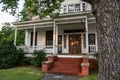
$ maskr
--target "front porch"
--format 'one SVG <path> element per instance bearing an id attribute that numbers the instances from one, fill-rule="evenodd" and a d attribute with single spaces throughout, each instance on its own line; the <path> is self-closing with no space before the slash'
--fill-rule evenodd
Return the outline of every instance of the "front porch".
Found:
<path id="1" fill-rule="evenodd" d="M 87 14 L 87 16 L 72 15 L 68 16 L 68 15 L 57 19 L 51 20 L 35 21 L 31 21 L 18 23 L 16 29 L 15 34 L 16 32 L 15 37 L 14 43 L 16 46 L 16 42 L 17 30 L 25 30 L 25 45 L 23 46 L 18 46 L 19 48 L 23 48 L 26 53 L 31 53 L 35 50 L 45 50 L 46 53 L 55 55 L 60 54 L 74 54 L 74 55 L 78 54 L 78 55 L 82 54 L 95 53 L 97 50 L 97 36 L 95 24 L 94 22 L 90 22 L 92 21 L 91 16 L 91 14 Z"/>

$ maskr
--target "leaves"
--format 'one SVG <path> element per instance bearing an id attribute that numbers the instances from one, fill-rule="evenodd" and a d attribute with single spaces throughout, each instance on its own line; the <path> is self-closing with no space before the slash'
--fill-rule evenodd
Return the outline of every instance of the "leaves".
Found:
<path id="1" fill-rule="evenodd" d="M 18 7 L 18 1 L 20 0 L 0 0 L 0 4 L 1 2 L 3 4 L 2 11 L 4 11 L 8 12 L 13 15 L 15 15 L 16 12 Z"/>

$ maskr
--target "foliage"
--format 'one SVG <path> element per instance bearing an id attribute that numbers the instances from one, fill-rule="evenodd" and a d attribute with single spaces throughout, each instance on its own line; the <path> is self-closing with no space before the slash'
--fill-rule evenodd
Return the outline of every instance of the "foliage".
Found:
<path id="1" fill-rule="evenodd" d="M 5 41 L 1 41 L 0 48 L 0 68 L 9 68 L 15 66 L 20 65 L 22 61 L 23 56 L 24 57 L 23 53 L 21 49 L 19 50 L 17 50 L 15 46 L 14 46 L 12 41 L 4 40 Z"/>
<path id="2" fill-rule="evenodd" d="M 27 21 L 31 19 L 33 15 L 34 16 L 38 15 L 39 3 L 39 1 L 37 0 L 25 0 L 24 7 L 22 11 L 20 12 L 21 16 L 22 16 L 21 21 Z"/>
<path id="3" fill-rule="evenodd" d="M 41 71 L 40 69 L 37 69 L 33 67 L 29 66 L 30 67 L 20 67 L 8 69 L 4 69 L 0 70 L 0 80 L 40 80 L 44 75 Z"/>
<path id="4" fill-rule="evenodd" d="M 7 40 L 5 39 L 13 41 L 14 39 L 14 27 L 11 26 L 10 23 L 4 23 L 2 27 L 2 30 L 0 31 L 1 33 L 1 40 Z"/>
<path id="5" fill-rule="evenodd" d="M 24 45 L 25 34 L 24 30 L 18 30 L 17 33 L 16 45 Z"/>
<path id="6" fill-rule="evenodd" d="M 2 11 L 6 11 L 13 15 L 16 13 L 18 6 L 18 1 L 20 0 L 0 0 L 0 4 L 1 2 L 3 6 L 2 8 Z"/>
<path id="7" fill-rule="evenodd" d="M 36 67 L 41 67 L 42 66 L 42 62 L 45 60 L 46 54 L 44 51 L 45 50 L 36 50 L 33 52 L 33 56 L 35 56 L 34 59 L 33 65 L 38 66 Z"/>
<path id="8" fill-rule="evenodd" d="M 9 24 L 11 23 L 4 23 L 2 27 L 2 30 L 0 32 L 0 41 L 3 40 L 1 41 L 7 40 L 14 41 L 14 35 L 15 33 L 14 32 L 15 28 L 14 27 Z M 17 33 L 17 42 L 16 43 L 17 45 L 24 44 L 25 32 L 24 34 L 23 30 L 19 30 Z"/>
<path id="9" fill-rule="evenodd" d="M 80 80 L 98 80 L 98 74 L 93 74 L 91 75 L 90 75 L 86 77 L 81 78 Z"/>

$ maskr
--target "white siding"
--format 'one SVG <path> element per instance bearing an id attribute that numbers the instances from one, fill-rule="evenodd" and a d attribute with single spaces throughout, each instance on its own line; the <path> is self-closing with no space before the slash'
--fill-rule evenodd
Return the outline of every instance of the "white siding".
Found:
<path id="1" fill-rule="evenodd" d="M 90 4 L 85 2 L 81 0 L 64 0 L 64 3 L 63 1 L 61 5 L 61 9 L 60 13 L 64 13 L 64 6 L 67 6 L 66 10 L 67 8 L 67 14 L 68 12 L 68 5 L 79 4 L 80 4 L 81 11 L 83 11 L 83 8 L 82 3 L 86 3 L 85 4 L 86 11 L 90 11 L 91 9 L 91 5 Z"/>

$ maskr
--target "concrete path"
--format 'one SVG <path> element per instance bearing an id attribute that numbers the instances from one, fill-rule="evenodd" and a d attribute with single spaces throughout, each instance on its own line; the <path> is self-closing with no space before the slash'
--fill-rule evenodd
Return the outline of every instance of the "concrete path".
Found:
<path id="1" fill-rule="evenodd" d="M 74 76 L 63 75 L 55 74 L 50 74 L 46 73 L 44 77 L 45 78 L 40 79 L 43 80 L 79 80 L 80 77 Z"/>

